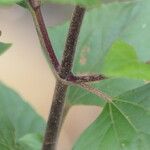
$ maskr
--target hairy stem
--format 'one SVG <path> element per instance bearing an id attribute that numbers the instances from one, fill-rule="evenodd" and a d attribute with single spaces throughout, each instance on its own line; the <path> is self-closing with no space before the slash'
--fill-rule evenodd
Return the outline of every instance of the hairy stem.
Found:
<path id="1" fill-rule="evenodd" d="M 65 49 L 64 51 L 61 66 L 59 63 L 55 54 L 50 40 L 48 35 L 44 21 L 42 15 L 40 7 L 40 0 L 28 0 L 27 4 L 32 15 L 36 28 L 40 42 L 42 47 L 48 54 L 50 63 L 52 67 L 54 75 L 57 77 L 56 80 L 56 85 L 54 94 L 50 113 L 48 118 L 46 130 L 44 138 L 42 150 L 56 150 L 57 143 L 61 128 L 62 125 L 65 117 L 69 109 L 68 104 L 66 104 L 65 99 L 66 94 L 69 83 L 79 86 L 96 95 L 100 97 L 109 102 L 111 101 L 111 97 L 85 83 L 86 82 L 88 82 L 97 81 L 102 80 L 107 78 L 101 75 L 78 76 L 74 76 L 71 71 L 72 69 L 73 63 L 76 47 L 77 42 L 81 26 L 85 12 L 85 8 L 78 6 L 76 6 L 71 22 L 68 34 L 66 41 Z"/>
<path id="2" fill-rule="evenodd" d="M 41 11 L 40 4 L 40 0 L 27 0 L 28 7 L 32 15 L 36 28 L 39 39 L 42 47 L 48 55 L 49 60 L 53 70 L 54 75 L 57 77 L 56 80 L 55 92 L 54 92 L 52 104 L 49 116 L 48 118 L 46 130 L 44 138 L 42 150 L 56 150 L 57 143 L 61 128 L 62 125 L 65 117 L 68 111 L 70 106 L 65 102 L 65 98 L 68 86 L 71 84 L 79 86 L 96 95 L 102 98 L 108 102 L 112 102 L 112 98 L 106 94 L 97 89 L 96 89 L 88 84 L 84 83 L 87 82 L 99 81 L 107 78 L 102 75 L 98 75 L 80 76 L 74 76 L 72 72 L 71 72 L 73 64 L 74 57 L 78 38 L 81 26 L 85 12 L 85 8 L 78 6 L 75 8 L 71 22 L 66 42 L 61 65 L 59 63 L 56 56 L 54 51 L 49 37 L 46 28 Z"/>
<path id="3" fill-rule="evenodd" d="M 50 62 L 54 75 L 57 75 L 57 73 L 59 70 L 59 61 L 58 61 L 53 49 L 50 39 L 48 35 L 47 31 L 43 18 L 41 11 L 40 4 L 39 0 L 29 0 L 27 4 L 28 4 L 28 7 L 32 15 L 34 22 L 37 32 L 40 42 L 41 45 L 43 49 L 46 54 L 46 57 L 48 53 L 48 59 Z"/>
<path id="4" fill-rule="evenodd" d="M 102 75 L 87 75 L 79 76 L 71 75 L 69 76 L 68 76 L 67 80 L 74 83 L 79 83 L 84 82 L 82 83 L 89 82 L 94 82 L 106 79 L 108 78 Z"/>
<path id="5" fill-rule="evenodd" d="M 72 20 L 70 25 L 69 32 L 67 38 L 64 52 L 62 61 L 61 65 L 60 76 L 61 78 L 65 79 L 71 74 L 72 64 L 73 66 L 74 55 L 75 53 L 77 40 L 79 35 L 80 29 L 83 19 L 83 17 L 85 13 L 85 8 L 78 6 L 76 6 L 76 7 L 73 14 Z"/>
<path id="6" fill-rule="evenodd" d="M 45 134 L 45 136 L 43 144 L 43 150 L 55 150 L 57 145 L 58 138 L 60 131 L 63 119 L 63 114 L 65 106 L 65 97 L 67 89 L 68 86 L 63 83 L 64 82 L 58 81 L 57 81 L 53 98 L 50 114 L 48 119 L 47 126 Z"/>
<path id="7" fill-rule="evenodd" d="M 62 61 L 59 73 L 61 80 L 57 79 L 54 96 L 53 95 L 53 100 L 50 113 L 47 124 L 47 127 L 43 144 L 43 150 L 55 150 L 56 148 L 59 135 L 63 120 L 63 118 L 66 114 L 67 111 L 65 111 L 67 107 L 67 105 L 65 105 L 65 97 L 67 90 L 68 86 L 65 81 L 64 79 L 66 79 L 69 74 L 70 74 L 74 57 L 75 49 L 76 49 L 76 45 L 80 29 L 84 14 L 85 10 L 85 9 L 79 6 L 76 6 L 75 11 L 74 11 L 70 27 L 67 39 Z"/>

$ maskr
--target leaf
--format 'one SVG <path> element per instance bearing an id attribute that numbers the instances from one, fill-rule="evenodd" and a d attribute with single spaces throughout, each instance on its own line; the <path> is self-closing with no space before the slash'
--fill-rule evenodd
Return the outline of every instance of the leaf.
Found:
<path id="1" fill-rule="evenodd" d="M 0 0 L 0 5 L 7 5 L 14 4 L 21 1 L 22 0 Z"/>
<path id="2" fill-rule="evenodd" d="M 120 94 L 132 89 L 136 88 L 143 85 L 145 83 L 139 80 L 135 80 L 119 78 L 117 79 L 109 79 L 100 81 L 96 83 L 93 83 L 92 86 L 106 93 L 111 96 L 116 96 L 120 95 Z M 105 103 L 106 102 L 102 99 L 101 99 L 95 95 L 90 93 L 85 90 L 78 87 L 72 86 L 71 86 L 67 94 L 67 100 L 70 105 L 77 105 L 81 104 L 88 105 L 98 105 L 103 106 Z"/>
<path id="3" fill-rule="evenodd" d="M 16 147 L 15 142 L 15 130 L 13 126 L 10 121 L 4 113 L 0 110 L 0 149 L 3 150 L 9 150 L 7 149 L 15 150 Z"/>
<path id="4" fill-rule="evenodd" d="M 27 150 L 25 149 L 32 150 L 40 150 L 42 141 L 42 137 L 45 126 L 45 121 L 32 109 L 30 105 L 23 101 L 23 99 L 15 92 L 11 89 L 5 86 L 4 84 L 0 83 L 0 122 L 1 120 L 0 127 L 0 149 L 3 150 L 9 150 L 7 149 L 16 150 Z"/>
<path id="5" fill-rule="evenodd" d="M 7 43 L 4 43 L 0 42 L 0 55 L 4 53 L 9 47 L 10 49 L 11 44 Z"/>
<path id="6" fill-rule="evenodd" d="M 43 138 L 40 134 L 28 134 L 26 135 L 20 139 L 19 139 L 18 144 L 19 146 L 17 147 L 20 147 L 16 150 L 41 150 L 41 149 Z"/>
<path id="7" fill-rule="evenodd" d="M 150 80 L 150 65 L 140 61 L 137 56 L 135 51 L 133 47 L 122 41 L 116 41 L 112 46 L 106 56 L 105 61 L 103 65 L 103 74 L 104 74 L 109 77 L 126 77 L 139 79 Z"/>
<path id="8" fill-rule="evenodd" d="M 46 1 L 57 3 L 66 4 L 70 4 L 77 5 L 78 4 L 86 6 L 91 6 L 89 7 L 95 6 L 100 4 L 100 0 L 48 0 Z"/>
<path id="9" fill-rule="evenodd" d="M 118 39 L 122 39 L 127 41 L 137 49 L 136 51 L 140 60 L 147 60 L 150 55 L 150 51 L 148 49 L 150 46 L 150 42 L 146 42 L 142 45 L 146 45 L 145 47 L 140 46 L 140 42 L 139 37 L 141 33 L 145 37 L 147 36 L 147 40 L 149 40 L 148 35 L 147 35 L 149 26 L 143 30 L 141 20 L 145 19 L 145 22 L 150 22 L 150 18 L 146 17 L 149 13 L 149 4 L 148 6 L 149 1 L 145 1 L 145 3 L 141 2 L 119 3 L 106 4 L 101 6 L 101 8 L 97 8 L 87 12 L 84 20 L 79 38 L 78 43 L 75 60 L 74 63 L 73 70 L 76 74 L 80 74 L 101 73 L 103 64 L 108 52 L 109 52 L 110 48 L 114 42 Z M 65 38 L 67 34 L 69 24 L 68 22 L 64 24 L 54 27 L 48 28 L 49 34 L 52 41 L 53 46 L 57 55 L 58 59 L 61 60 L 63 49 L 65 41 Z M 87 96 L 87 92 L 76 87 L 71 87 L 68 93 L 68 101 L 70 101 L 70 104 L 84 104 L 103 105 L 105 101 L 99 100 L 96 96 L 89 94 Z M 107 84 L 110 86 L 110 90 L 105 93 L 113 93 L 115 94 L 113 86 L 111 82 Z M 133 28 L 134 21 L 136 21 L 136 26 L 142 26 L 137 30 L 135 26 Z M 98 88 L 101 87 L 100 82 L 93 85 Z M 133 31 L 136 36 L 132 39 L 130 38 Z M 123 83 L 129 83 L 129 80 L 124 79 Z M 130 85 L 126 84 L 125 89 L 130 88 L 131 84 Z M 122 89 L 119 85 L 117 89 Z M 129 36 L 128 34 L 127 29 L 129 30 Z M 101 90 L 106 88 L 102 87 Z M 117 81 L 115 82 L 117 87 Z M 145 39 L 141 41 L 144 42 L 145 40 Z M 136 34 L 135 32 L 136 29 Z"/>
<path id="10" fill-rule="evenodd" d="M 118 3 L 120 2 L 115 3 L 105 4 L 101 5 L 101 7 L 88 11 L 85 16 L 81 30 L 78 42 L 75 58 L 73 69 L 73 72 L 78 75 L 83 74 L 91 74 L 95 73 L 102 74 L 103 65 L 108 53 L 114 42 L 118 40 L 122 40 L 128 43 L 135 48 L 136 53 L 139 61 L 144 62 L 148 61 L 150 58 L 150 53 L 149 49 L 150 45 L 149 39 L 150 25 L 150 16 L 149 18 L 150 10 L 150 0 L 143 0 L 145 1 L 140 1 L 124 3 Z M 65 42 L 65 38 L 67 34 L 69 26 L 69 22 L 55 27 L 48 28 L 49 35 L 51 39 L 55 52 L 59 60 L 61 60 L 63 49 Z M 98 100 L 95 95 L 91 101 L 91 95 L 81 97 L 87 94 L 83 89 L 81 94 L 77 88 L 71 87 L 70 93 L 68 97 L 69 97 L 71 104 L 97 104 L 99 105 L 105 103 L 100 100 Z M 98 87 L 99 82 L 95 87 Z M 111 88 L 110 93 L 113 91 Z"/>
<path id="11" fill-rule="evenodd" d="M 150 127 L 149 129 L 150 123 L 150 83 L 139 88 L 132 90 L 113 99 L 112 103 L 107 103 L 104 108 L 102 113 L 90 127 L 82 134 L 80 138 L 75 145 L 73 149 L 74 150 L 85 150 L 83 149 L 90 150 L 100 150 L 98 149 L 105 150 L 149 150 L 150 148 Z"/>
<path id="12" fill-rule="evenodd" d="M 24 8 L 27 8 L 28 7 L 25 1 L 23 0 L 19 2 L 17 2 L 18 5 Z"/>
<path id="13" fill-rule="evenodd" d="M 87 12 L 84 20 L 79 38 L 78 43 L 74 64 L 73 71 L 78 74 L 97 73 L 101 73 L 102 69 L 102 65 L 107 54 L 110 48 L 114 42 L 120 39 L 132 45 L 135 49 L 139 59 L 144 62 L 150 60 L 150 53 L 149 49 L 150 45 L 149 39 L 150 23 L 150 16 L 149 18 L 150 10 L 150 0 L 143 0 L 145 1 L 140 1 L 124 3 L 118 3 L 104 4 L 100 7 Z M 64 47 L 65 39 L 68 29 L 68 23 L 63 24 L 54 28 L 48 28 L 49 34 L 52 41 L 53 46 L 58 57 L 61 60 L 62 53 L 63 51 L 62 47 Z"/>
<path id="14" fill-rule="evenodd" d="M 15 135 L 17 140 L 27 134 L 32 133 L 36 133 L 43 134 L 43 132 L 45 128 L 45 122 L 35 111 L 31 106 L 27 103 L 15 92 L 11 89 L 5 86 L 4 84 L 0 83 L 0 109 L 7 117 L 9 119 L 15 130 Z M 1 117 L 0 119 L 1 121 Z"/>

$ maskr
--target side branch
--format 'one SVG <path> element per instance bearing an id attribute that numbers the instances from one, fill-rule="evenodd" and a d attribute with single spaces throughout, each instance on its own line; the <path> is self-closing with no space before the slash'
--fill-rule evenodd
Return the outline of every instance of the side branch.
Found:
<path id="1" fill-rule="evenodd" d="M 84 8 L 80 6 L 76 6 L 76 7 L 73 14 L 72 20 L 70 25 L 69 32 L 67 38 L 64 52 L 62 61 L 61 66 L 60 77 L 64 79 L 65 79 L 71 74 L 71 70 L 73 65 L 73 63 L 76 47 L 77 42 L 81 26 L 85 12 L 85 8 Z"/>
<path id="2" fill-rule="evenodd" d="M 58 61 L 53 49 L 50 39 L 48 35 L 48 34 L 43 18 L 41 11 L 40 5 L 40 1 L 38 0 L 28 0 L 28 6 L 33 18 L 35 26 L 36 26 L 37 33 L 40 41 L 40 43 L 42 47 L 48 55 L 50 57 L 48 58 L 52 67 L 54 73 L 56 76 L 56 72 L 60 71 L 59 70 L 59 65 L 60 67 L 59 61 Z"/>
<path id="3" fill-rule="evenodd" d="M 90 82 L 94 82 L 106 79 L 108 78 L 102 75 L 89 75 L 85 76 L 87 75 L 83 76 L 85 75 L 81 76 L 69 75 L 71 76 L 68 76 L 67 80 L 74 83 L 81 83 Z"/>

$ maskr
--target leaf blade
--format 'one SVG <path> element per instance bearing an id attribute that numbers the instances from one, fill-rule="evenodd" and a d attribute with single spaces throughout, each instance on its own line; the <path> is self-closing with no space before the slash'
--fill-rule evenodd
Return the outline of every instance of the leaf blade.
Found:
<path id="1" fill-rule="evenodd" d="M 100 0 L 91 0 L 93 1 L 89 0 L 49 0 L 47 1 L 56 3 L 65 4 L 69 4 L 78 5 L 89 6 L 87 7 L 91 6 L 90 7 L 96 6 L 100 4 Z"/>
<path id="2" fill-rule="evenodd" d="M 21 1 L 23 0 L 0 0 L 0 5 L 11 5 Z"/>
<path id="3" fill-rule="evenodd" d="M 0 42 L 0 55 L 2 55 L 5 51 L 11 47 L 11 44 L 9 43 L 4 43 Z"/>
<path id="4" fill-rule="evenodd" d="M 120 94 L 132 89 L 136 88 L 143 85 L 145 83 L 142 81 L 138 80 L 134 80 L 122 78 L 115 78 L 113 79 L 109 79 L 100 81 L 92 84 L 93 87 L 98 89 L 112 97 L 120 95 Z M 79 88 L 80 87 L 71 86 L 68 91 L 67 94 L 67 100 L 70 105 L 93 105 L 104 106 L 105 102 L 103 99 L 101 99 L 95 95 L 92 94 L 83 89 Z"/>
<path id="5" fill-rule="evenodd" d="M 20 138 L 18 142 L 17 141 L 18 149 L 16 150 L 27 150 L 25 149 L 32 150 L 40 150 L 42 145 L 43 137 L 39 134 L 28 134 L 24 136 L 25 137 Z"/>
<path id="6" fill-rule="evenodd" d="M 35 111 L 30 105 L 26 102 L 15 92 L 10 88 L 9 88 L 0 82 L 0 108 L 3 113 L 7 116 L 14 127 L 15 129 L 16 139 L 18 139 L 28 133 L 43 133 L 45 128 L 45 122 Z"/>
<path id="7" fill-rule="evenodd" d="M 150 45 L 148 34 L 150 30 L 149 26 L 150 20 L 148 16 L 150 9 L 149 10 L 150 4 L 149 0 L 143 0 L 145 1 L 140 1 L 124 3 L 117 3 L 119 2 L 108 4 L 104 4 L 100 7 L 92 10 L 86 13 L 79 38 L 79 41 L 77 47 L 73 68 L 73 72 L 78 75 L 83 74 L 81 75 L 88 74 L 101 74 L 103 70 L 103 65 L 109 51 L 114 42 L 121 39 L 126 42 L 135 47 L 136 53 L 140 61 L 146 62 L 145 61 L 149 60 L 150 53 L 149 49 Z M 48 28 L 49 35 L 50 35 L 55 52 L 59 60 L 61 60 L 62 52 L 63 52 L 62 47 L 64 47 L 65 39 L 69 26 L 68 22 L 62 25 L 53 28 Z M 71 101 L 70 103 L 77 104 L 96 104 L 101 105 L 105 104 L 101 101 L 98 101 L 96 97 L 93 96 L 94 102 L 90 101 L 87 96 L 80 99 L 78 98 L 78 94 L 82 96 L 77 89 L 71 87 L 70 90 L 74 98 L 68 96 Z M 144 72 L 144 76 L 142 73 L 138 79 L 143 79 L 142 75 L 144 78 L 149 79 L 149 73 Z M 144 40 L 141 40 L 141 33 L 144 38 Z M 72 100 L 73 98 L 78 99 L 76 102 Z M 131 78 L 135 78 L 136 72 L 135 72 L 133 77 Z M 81 91 L 85 94 L 87 92 Z M 148 68 L 144 69 L 148 71 Z M 86 99 L 89 101 L 86 103 Z M 145 22 L 144 27 L 142 26 Z M 127 73 L 130 74 L 129 70 Z M 122 77 L 127 77 L 126 75 Z M 140 67 L 143 68 L 143 66 Z"/>
<path id="8" fill-rule="evenodd" d="M 126 77 L 135 79 L 150 80 L 150 65 L 143 62 L 138 58 L 134 49 L 134 48 L 123 41 L 121 40 L 122 41 L 118 40 L 120 41 L 116 41 L 112 46 L 106 56 L 105 59 L 103 66 L 103 74 L 104 74 L 109 77 Z"/>
<path id="9" fill-rule="evenodd" d="M 111 150 L 118 150 L 122 149 L 129 150 L 141 150 L 144 148 L 147 150 L 150 148 L 150 143 L 149 145 L 150 137 L 150 132 L 149 128 L 150 122 L 150 94 L 149 92 L 150 88 L 150 84 L 148 84 L 130 91 L 115 98 L 114 99 L 112 103 L 107 103 L 102 113 L 96 120 L 83 134 L 77 142 L 74 147 L 74 150 L 78 150 L 80 148 L 81 150 L 87 148 L 85 149 L 90 150 L 89 146 L 90 148 L 90 144 L 92 144 L 92 150 L 99 150 L 100 147 L 103 150 L 109 150 L 111 145 Z M 104 132 L 100 130 L 105 130 L 106 126 L 107 128 L 107 132 L 110 128 L 110 131 L 106 133 L 101 133 Z M 115 141 L 112 139 L 109 140 L 110 136 L 111 138 L 113 132 L 113 139 L 114 137 Z M 125 98 L 127 102 L 123 102 Z M 91 141 L 95 141 L 94 145 Z M 142 93 L 144 89 L 145 93 Z M 93 136 L 88 136 L 91 135 Z"/>
<path id="10" fill-rule="evenodd" d="M 26 149 L 28 146 L 28 149 L 35 149 L 35 150 L 41 147 L 42 135 L 43 135 L 46 123 L 45 122 L 35 111 L 28 103 L 24 102 L 22 98 L 15 92 L 10 88 L 9 88 L 0 82 L 0 121 L 1 119 L 0 128 L 0 149 L 5 150 L 11 149 L 12 150 L 19 150 Z M 32 142 L 36 143 L 35 146 Z"/>

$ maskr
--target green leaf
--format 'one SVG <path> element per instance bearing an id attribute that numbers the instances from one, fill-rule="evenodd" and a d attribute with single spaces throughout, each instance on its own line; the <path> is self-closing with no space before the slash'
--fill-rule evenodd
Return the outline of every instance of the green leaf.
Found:
<path id="1" fill-rule="evenodd" d="M 136 53 L 133 47 L 122 41 L 118 41 L 113 44 L 113 45 L 110 49 L 110 50 L 107 54 L 103 67 L 103 74 L 104 74 L 109 77 L 128 77 L 132 78 L 141 79 L 150 80 L 150 65 L 140 61 L 136 54 Z"/>
<path id="2" fill-rule="evenodd" d="M 141 42 L 138 38 L 141 33 L 147 35 L 148 31 L 143 30 L 142 25 L 140 20 L 145 16 L 145 20 L 150 22 L 150 18 L 146 17 L 148 15 L 149 9 L 146 10 L 141 7 L 141 5 L 146 5 L 146 7 L 150 6 L 148 1 L 144 3 L 140 2 L 124 3 L 115 3 L 104 5 L 103 4 L 101 8 L 97 8 L 87 12 L 84 20 L 79 38 L 79 42 L 77 48 L 76 55 L 73 68 L 73 71 L 78 74 L 101 73 L 103 64 L 109 50 L 113 43 L 118 39 L 123 39 L 126 41 L 134 40 L 133 46 L 137 48 L 137 52 L 140 59 L 141 60 L 145 59 L 148 56 L 150 56 L 150 52 L 147 48 L 140 46 L 139 48 L 139 43 Z M 70 104 L 84 104 L 103 105 L 105 101 L 99 100 L 96 96 L 89 94 L 84 90 L 77 87 L 71 87 L 68 93 L 68 99 Z M 67 23 L 56 27 L 53 27 L 48 29 L 51 40 L 56 53 L 59 60 L 61 60 L 63 50 L 62 47 L 64 47 L 65 39 L 64 37 L 66 37 L 69 25 L 68 21 Z M 132 20 L 136 20 L 136 25 L 141 25 L 141 31 L 139 28 L 136 32 L 136 36 L 132 39 L 130 37 L 133 31 L 135 34 L 135 29 L 131 26 L 135 22 Z M 110 86 L 110 90 L 104 92 L 108 93 L 115 93 L 115 88 L 113 88 L 114 83 L 118 88 L 116 89 L 123 89 L 119 86 L 117 86 L 117 80 L 115 84 L 113 81 L 113 84 L 108 82 L 108 86 Z M 100 88 L 101 90 L 106 88 L 102 87 L 101 89 L 101 82 L 97 82 L 99 83 L 94 83 L 94 87 Z M 124 36 L 127 34 L 125 29 L 128 29 L 133 28 L 129 31 L 130 35 L 128 36 Z M 150 42 L 143 43 L 146 47 L 150 47 Z M 123 79 L 122 83 L 129 83 L 129 80 Z M 128 89 L 131 85 L 126 84 L 126 86 L 121 87 Z M 146 13 L 141 17 L 141 12 L 142 14 Z M 133 81 L 135 84 L 136 86 L 136 81 Z M 141 51 L 143 52 L 141 57 Z M 148 35 L 147 38 L 149 40 Z M 144 58 L 143 56 L 144 53 Z"/>
<path id="3" fill-rule="evenodd" d="M 27 8 L 27 5 L 25 1 L 23 0 L 19 2 L 17 2 L 18 5 L 24 8 Z"/>
<path id="4" fill-rule="evenodd" d="M 83 149 L 90 150 L 100 150 L 98 149 L 105 150 L 149 150 L 150 148 L 150 127 L 149 129 L 150 123 L 150 84 L 145 85 L 145 86 L 132 90 L 113 99 L 112 103 L 107 103 L 104 108 L 102 113 L 90 127 L 82 134 L 80 138 L 75 145 L 73 149 L 74 150 L 85 150 Z"/>
<path id="5" fill-rule="evenodd" d="M 135 80 L 119 78 L 117 79 L 109 79 L 100 81 L 96 83 L 93 83 L 92 86 L 106 93 L 111 96 L 116 96 L 120 95 L 120 94 L 132 89 L 136 88 L 143 85 L 145 83 L 139 80 Z M 105 103 L 106 102 L 102 99 L 101 99 L 95 95 L 90 93 L 85 90 L 78 87 L 72 86 L 71 86 L 68 91 L 67 96 L 67 100 L 70 105 L 83 105 L 81 104 L 88 105 L 98 105 L 103 106 Z"/>
<path id="6" fill-rule="evenodd" d="M 45 128 L 45 122 L 35 111 L 31 106 L 27 103 L 15 92 L 11 89 L 5 86 L 4 84 L 0 83 L 0 109 L 7 117 L 9 119 L 15 130 L 15 134 L 17 140 L 27 134 L 32 133 L 36 133 L 43 134 L 43 132 Z M 1 121 L 1 117 L 0 119 Z"/>
<path id="7" fill-rule="evenodd" d="M 87 12 L 84 20 L 79 38 L 73 70 L 74 72 L 79 74 L 96 73 L 101 73 L 102 67 L 105 58 L 110 48 L 114 42 L 120 39 L 128 43 L 134 47 L 138 56 L 140 60 L 145 61 L 143 62 L 150 60 L 150 49 L 149 51 L 150 44 L 149 39 L 150 25 L 150 16 L 149 18 L 150 10 L 150 0 L 145 0 L 143 1 L 132 2 L 124 3 L 118 3 L 104 4 L 100 7 Z M 49 34 L 52 41 L 53 46 L 59 59 L 61 59 L 62 54 L 63 50 L 62 47 L 64 47 L 65 42 L 65 38 L 67 35 L 68 27 L 68 23 L 63 24 L 65 25 L 58 26 L 54 28 L 49 28 Z"/>
<path id="8" fill-rule="evenodd" d="M 32 109 L 30 105 L 25 102 L 18 94 L 11 89 L 7 87 L 3 84 L 0 81 L 0 122 L 1 120 L 0 127 L 0 149 L 3 150 L 9 150 L 7 149 L 16 150 L 37 150 L 41 148 L 42 138 L 43 133 L 45 126 L 45 121 Z"/>
<path id="9" fill-rule="evenodd" d="M 0 6 L 2 4 L 3 5 L 7 5 L 14 4 L 21 1 L 22 0 L 0 0 Z"/>
<path id="10" fill-rule="evenodd" d="M 15 139 L 15 130 L 12 124 L 5 114 L 0 110 L 0 149 L 3 150 L 9 150 L 7 149 L 15 150 L 16 147 L 15 142 L 16 142 Z"/>
<path id="11" fill-rule="evenodd" d="M 89 7 L 94 6 L 95 6 L 100 4 L 100 0 L 48 0 L 46 1 L 57 3 L 66 4 L 70 4 L 77 5 L 78 4 L 86 6 L 91 6 Z"/>
<path id="12" fill-rule="evenodd" d="M 117 1 L 118 0 L 43 0 L 41 1 L 43 5 L 44 3 L 48 2 L 58 4 L 64 4 L 79 5 L 84 6 L 89 8 L 96 7 L 100 6 L 101 3 L 105 3 Z M 25 0 L 20 0 L 18 4 L 17 2 L 17 4 L 25 8 L 27 8 L 26 3 L 25 5 Z M 129 0 L 124 0 L 124 2 L 127 1 L 131 1 Z"/>
<path id="13" fill-rule="evenodd" d="M 0 55 L 4 53 L 9 47 L 10 49 L 11 44 L 7 43 L 4 43 L 0 42 Z"/>
<path id="14" fill-rule="evenodd" d="M 95 73 L 102 74 L 103 65 L 108 53 L 114 42 L 118 40 L 122 40 L 128 43 L 135 48 L 138 57 L 140 61 L 144 62 L 150 60 L 150 53 L 149 49 L 150 45 L 149 39 L 150 25 L 150 16 L 149 18 L 150 10 L 150 0 L 143 0 L 145 1 L 140 1 L 124 3 L 118 3 L 103 4 L 101 7 L 88 11 L 85 16 L 81 30 L 79 38 L 74 62 L 73 71 L 76 74 L 91 74 Z M 54 48 L 56 53 L 59 60 L 61 60 L 63 49 L 65 42 L 68 30 L 69 26 L 68 22 L 64 24 L 54 27 L 48 28 L 49 34 Z M 81 96 L 88 93 L 81 89 L 82 95 L 80 91 L 79 93 L 79 88 L 71 87 L 71 89 L 68 98 L 71 104 L 97 104 L 99 105 L 105 103 L 95 97 L 97 96 L 92 96 L 88 94 L 88 96 Z M 96 87 L 100 86 L 100 82 L 94 85 Z M 113 92 L 112 88 L 109 93 Z M 108 85 L 111 87 L 111 84 Z"/>
<path id="15" fill-rule="evenodd" d="M 17 147 L 20 147 L 16 150 L 41 150 L 41 149 L 43 138 L 40 134 L 28 134 L 26 135 L 20 139 L 19 139 L 18 144 L 19 146 Z"/>

